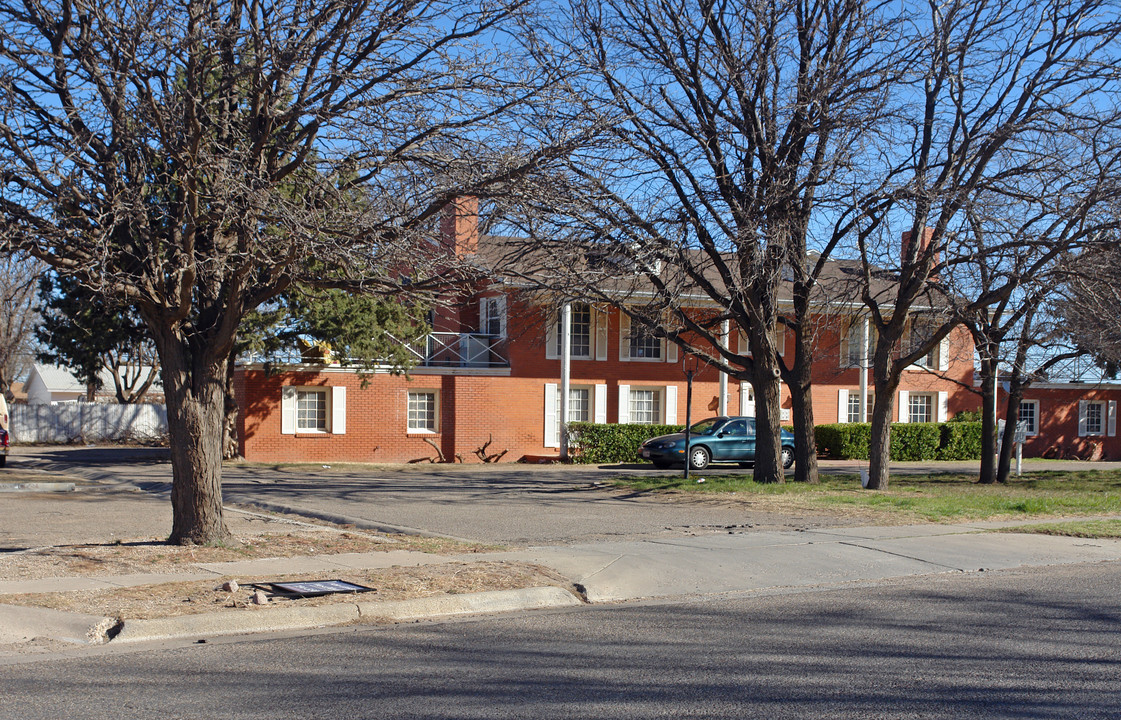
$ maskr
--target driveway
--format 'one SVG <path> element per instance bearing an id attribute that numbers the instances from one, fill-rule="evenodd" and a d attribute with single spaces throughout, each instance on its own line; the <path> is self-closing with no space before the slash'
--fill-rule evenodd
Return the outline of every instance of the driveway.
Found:
<path id="1" fill-rule="evenodd" d="M 229 465 L 224 470 L 224 496 L 226 503 L 289 511 L 390 531 L 395 530 L 512 546 L 548 545 L 679 536 L 725 529 L 793 530 L 842 526 L 854 523 L 833 516 L 776 514 L 753 509 L 749 504 L 712 498 L 666 499 L 644 493 L 613 489 L 608 483 L 615 477 L 639 474 L 673 475 L 680 471 L 655 471 L 647 465 L 599 467 L 587 466 L 537 466 L 508 463 L 491 465 L 338 466 L 322 465 L 289 466 Z M 11 459 L 14 466 L 53 468 L 99 482 L 135 485 L 157 494 L 170 488 L 171 474 L 166 451 L 141 448 L 96 447 L 92 448 L 22 448 Z M 976 463 L 900 463 L 892 472 L 976 471 Z M 861 463 L 850 461 L 822 461 L 823 473 L 855 473 Z M 738 467 L 708 468 L 696 477 L 743 472 Z M 1032 461 L 1031 468 L 1073 467 Z M 1092 463 L 1093 468 L 1121 467 L 1121 463 Z"/>

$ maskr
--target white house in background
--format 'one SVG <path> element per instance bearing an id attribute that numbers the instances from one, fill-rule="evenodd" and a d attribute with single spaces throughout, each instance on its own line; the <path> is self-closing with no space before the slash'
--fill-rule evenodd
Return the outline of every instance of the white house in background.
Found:
<path id="1" fill-rule="evenodd" d="M 60 366 L 40 364 L 34 364 L 25 383 L 28 404 L 34 405 L 84 402 L 87 394 L 87 387 L 68 370 Z M 100 374 L 102 386 L 95 394 L 95 402 L 116 402 L 113 375 L 108 369 L 103 369 Z M 163 389 L 158 377 L 145 397 L 145 401 L 162 402 Z M 140 368 L 146 377 L 148 367 Z"/>
<path id="2" fill-rule="evenodd" d="M 86 386 L 67 370 L 61 367 L 52 365 L 35 364 L 30 371 L 25 385 L 28 404 L 40 404 L 72 403 L 84 400 L 86 395 Z"/>

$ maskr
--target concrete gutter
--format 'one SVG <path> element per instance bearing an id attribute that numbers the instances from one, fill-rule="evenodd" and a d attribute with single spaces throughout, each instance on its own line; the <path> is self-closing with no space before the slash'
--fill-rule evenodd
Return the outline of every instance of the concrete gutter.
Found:
<path id="1" fill-rule="evenodd" d="M 40 636 L 75 644 L 99 644 L 105 641 L 107 634 L 116 624 L 112 618 L 64 612 L 46 608 L 5 605 L 0 605 L 0 644 L 6 644 L 28 642 Z"/>
<path id="2" fill-rule="evenodd" d="M 110 640 L 115 644 L 172 639 L 197 638 L 250 633 L 296 630 L 356 623 L 396 622 L 414 619 L 567 607 L 581 604 L 580 600 L 565 590 L 552 586 L 432 597 L 390 602 L 341 603 L 307 608 L 286 607 L 271 607 L 145 620 L 125 620 Z"/>

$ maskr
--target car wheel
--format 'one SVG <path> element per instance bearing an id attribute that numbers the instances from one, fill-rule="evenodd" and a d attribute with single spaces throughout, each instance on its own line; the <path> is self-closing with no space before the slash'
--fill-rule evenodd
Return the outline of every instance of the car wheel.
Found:
<path id="1" fill-rule="evenodd" d="M 689 456 L 690 462 L 690 467 L 695 470 L 702 470 L 709 464 L 710 458 L 709 451 L 703 447 L 695 447 L 691 449 Z"/>
<path id="2" fill-rule="evenodd" d="M 793 448 L 786 447 L 782 447 L 781 456 L 782 465 L 783 469 L 789 469 L 794 465 L 795 461 L 794 452 Z"/>

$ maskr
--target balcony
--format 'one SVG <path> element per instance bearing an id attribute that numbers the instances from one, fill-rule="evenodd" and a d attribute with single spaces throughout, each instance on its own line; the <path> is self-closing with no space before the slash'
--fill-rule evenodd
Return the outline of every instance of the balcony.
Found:
<path id="1" fill-rule="evenodd" d="M 424 340 L 406 346 L 416 358 L 418 367 L 504 368 L 509 367 L 509 360 L 505 356 L 504 347 L 505 339 L 499 336 L 476 333 L 464 333 L 432 332 Z"/>

